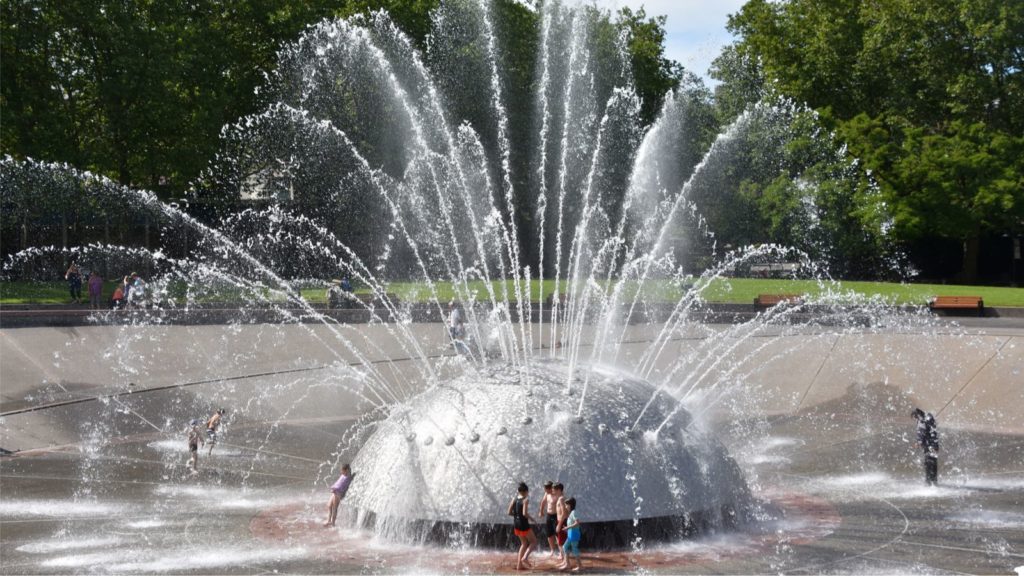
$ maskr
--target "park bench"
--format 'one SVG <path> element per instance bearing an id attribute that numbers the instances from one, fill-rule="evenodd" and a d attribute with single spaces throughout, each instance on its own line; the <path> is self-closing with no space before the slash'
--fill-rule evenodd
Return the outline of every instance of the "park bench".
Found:
<path id="1" fill-rule="evenodd" d="M 328 308 L 333 309 L 361 309 L 372 304 L 376 307 L 384 306 L 382 300 L 374 293 L 365 293 L 343 292 L 340 301 L 333 306 L 328 301 Z M 386 293 L 385 296 L 388 301 L 397 306 L 398 302 L 398 298 L 396 294 L 392 293 Z"/>
<path id="2" fill-rule="evenodd" d="M 786 303 L 797 304 L 801 302 L 804 296 L 797 294 L 759 294 L 754 300 L 753 302 L 755 306 L 764 307 L 772 307 L 781 303 Z"/>
<path id="3" fill-rule="evenodd" d="M 560 307 L 568 306 L 569 297 L 569 293 L 563 292 L 558 295 L 558 303 Z M 545 298 L 544 302 L 546 307 L 552 307 L 555 303 L 555 294 L 551 293 Z"/>
<path id="4" fill-rule="evenodd" d="M 759 263 L 750 265 L 749 270 L 750 277 L 761 278 L 772 278 L 792 276 L 800 271 L 801 267 L 801 262 L 770 262 L 766 263 Z"/>
<path id="5" fill-rule="evenodd" d="M 929 300 L 929 308 L 932 310 L 977 310 L 979 316 L 984 316 L 984 305 L 982 297 L 976 296 L 936 296 Z"/>

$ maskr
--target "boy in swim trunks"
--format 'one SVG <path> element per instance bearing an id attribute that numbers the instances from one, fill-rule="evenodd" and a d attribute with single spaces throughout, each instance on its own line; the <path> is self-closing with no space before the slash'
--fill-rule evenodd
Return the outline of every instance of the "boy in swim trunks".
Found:
<path id="1" fill-rule="evenodd" d="M 545 494 L 541 500 L 538 512 L 538 516 L 545 519 L 545 534 L 549 545 L 550 557 L 561 556 L 561 550 L 557 544 L 557 525 L 556 498 L 553 493 L 553 482 L 549 480 L 544 483 L 544 490 Z"/>
<path id="2" fill-rule="evenodd" d="M 226 412 L 224 408 L 219 408 L 209 419 L 207 422 L 207 435 L 210 446 L 208 452 L 208 456 L 212 455 L 212 450 L 216 442 L 217 433 L 222 417 Z"/>
<path id="3" fill-rule="evenodd" d="M 579 544 L 581 537 L 580 523 L 576 515 L 576 498 L 570 498 L 565 501 L 565 506 L 569 513 L 566 519 L 566 541 L 564 545 L 564 561 L 557 569 L 564 571 L 569 569 L 569 554 L 572 553 L 576 560 L 576 567 L 571 570 L 578 573 L 581 569 L 581 562 L 579 550 Z"/>
<path id="4" fill-rule="evenodd" d="M 564 545 L 566 538 L 565 523 L 569 513 L 565 505 L 564 486 L 560 481 L 553 486 L 553 491 L 556 501 L 556 537 L 557 543 L 560 548 Z M 563 550 L 560 554 L 565 562 L 566 559 Z"/>
<path id="5" fill-rule="evenodd" d="M 195 473 L 197 472 L 198 452 L 200 444 L 205 444 L 199 426 L 200 420 L 194 419 L 190 422 L 190 426 L 187 432 L 187 439 L 190 452 L 189 468 Z"/>
<path id="6" fill-rule="evenodd" d="M 341 501 L 344 497 L 351 483 L 353 476 L 350 465 L 346 463 L 341 467 L 341 474 L 338 479 L 331 487 L 331 498 L 328 505 L 328 520 L 323 524 L 326 527 L 335 525 L 338 509 Z"/>

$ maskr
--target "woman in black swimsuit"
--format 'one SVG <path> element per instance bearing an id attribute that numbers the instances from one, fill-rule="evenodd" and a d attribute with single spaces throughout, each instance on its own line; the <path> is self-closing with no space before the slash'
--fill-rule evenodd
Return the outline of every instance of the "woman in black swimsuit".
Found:
<path id="1" fill-rule="evenodd" d="M 514 532 L 519 539 L 521 544 L 517 557 L 517 563 L 516 570 L 533 569 L 528 559 L 537 542 L 536 537 L 531 527 L 531 518 L 528 511 L 528 486 L 522 481 L 518 487 L 518 495 L 509 503 L 508 514 L 513 517 L 513 524 Z"/>

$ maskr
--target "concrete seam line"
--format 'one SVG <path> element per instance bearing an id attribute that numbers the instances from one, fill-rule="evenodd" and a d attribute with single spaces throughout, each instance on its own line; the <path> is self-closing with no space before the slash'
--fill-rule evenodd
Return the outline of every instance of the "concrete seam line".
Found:
<path id="1" fill-rule="evenodd" d="M 136 395 L 207 384 L 295 373 L 329 369 L 334 365 L 322 365 L 308 367 L 230 376 L 158 386 L 132 391 L 120 391 L 112 394 L 80 398 L 4 412 L 0 413 L 0 417 L 5 417 L 88 402 L 96 401 L 102 398 L 111 398 L 115 399 L 124 396 Z M 411 358 L 405 358 L 370 361 L 371 365 L 386 362 L 400 362 L 416 360 Z M 434 359 L 449 356 L 449 354 L 429 355 L 426 359 Z M 349 362 L 347 366 L 361 366 L 362 362 Z"/>
<path id="2" fill-rule="evenodd" d="M 220 382 L 224 382 L 254 378 L 328 369 L 334 365 L 320 365 L 308 367 L 239 375 L 185 382 L 152 387 L 133 391 L 120 391 L 112 394 L 79 398 L 4 412 L 0 412 L 0 418 L 49 409 L 96 401 L 101 398 L 118 398 L 122 396 L 135 395 Z M 406 357 L 404 358 L 393 358 L 369 361 L 372 364 L 403 362 L 417 360 L 419 358 Z M 433 360 L 446 357 L 453 357 L 455 353 L 425 355 L 424 359 Z M 362 362 L 355 361 L 347 363 L 348 366 L 361 366 Z M 646 342 L 646 340 L 633 340 L 624 343 L 635 343 Z M 688 338 L 674 338 L 671 340 L 683 340 Z"/>
<path id="3" fill-rule="evenodd" d="M 1003 349 L 1014 337 L 1006 337 L 1006 339 L 975 372 L 967 381 L 945 404 L 936 414 L 936 417 L 940 416 L 945 409 L 966 389 L 975 381 L 980 373 L 1001 353 Z"/>
<path id="4" fill-rule="evenodd" d="M 844 336 L 841 334 L 837 334 L 829 350 L 829 353 L 823 358 L 821 363 L 816 371 L 804 393 L 801 397 L 800 401 L 794 411 L 794 412 L 798 412 L 802 406 L 810 390 L 812 389 L 825 365 L 831 357 L 840 340 Z"/>

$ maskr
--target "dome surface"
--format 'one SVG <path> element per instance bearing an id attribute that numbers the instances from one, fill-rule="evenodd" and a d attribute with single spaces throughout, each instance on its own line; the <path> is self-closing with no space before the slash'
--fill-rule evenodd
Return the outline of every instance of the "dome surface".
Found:
<path id="1" fill-rule="evenodd" d="M 722 510 L 742 508 L 750 496 L 739 468 L 717 441 L 690 424 L 693 419 L 674 398 L 659 392 L 648 382 L 608 369 L 578 369 L 570 380 L 568 365 L 555 362 L 535 362 L 528 368 L 503 365 L 474 369 L 442 385 L 436 386 L 393 408 L 366 441 L 352 464 L 359 477 L 346 502 L 380 519 L 429 521 L 469 524 L 508 524 L 507 508 L 520 480 L 529 484 L 531 514 L 535 513 L 547 479 L 565 483 L 565 495 L 577 498 L 579 516 L 587 522 L 611 522 L 634 519 L 718 515 Z"/>

